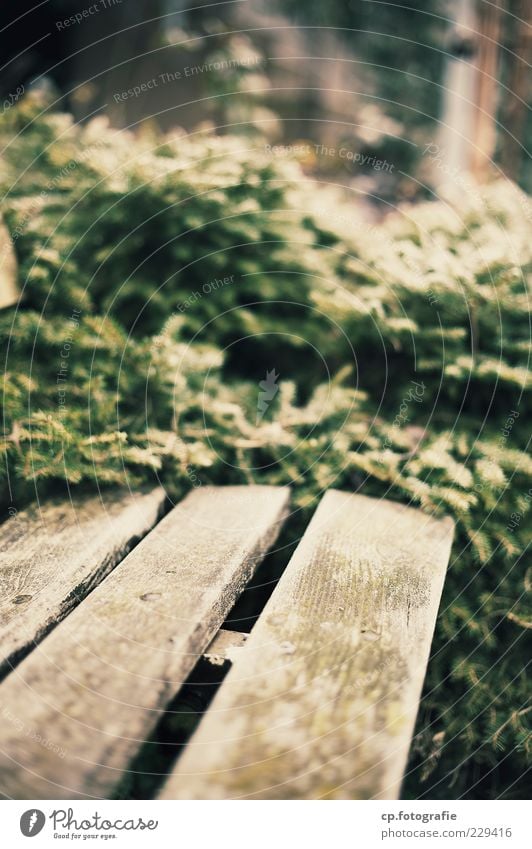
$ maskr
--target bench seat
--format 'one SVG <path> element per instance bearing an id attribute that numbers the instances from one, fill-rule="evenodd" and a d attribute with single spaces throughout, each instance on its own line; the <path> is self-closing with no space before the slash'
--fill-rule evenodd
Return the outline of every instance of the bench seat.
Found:
<path id="1" fill-rule="evenodd" d="M 249 637 L 220 628 L 259 564 L 274 543 L 289 513 L 289 490 L 281 487 L 199 487 L 164 516 L 161 490 L 113 501 L 112 517 L 90 499 L 64 505 L 60 527 L 65 535 L 70 516 L 75 549 L 57 541 L 57 506 L 22 515 L 0 527 L 8 558 L 0 572 L 5 612 L 0 628 L 5 676 L 0 685 L 0 792 L 7 798 L 106 798 L 112 796 L 139 750 L 202 656 L 232 665 L 207 712 L 159 791 L 160 798 L 193 799 L 258 798 L 398 798 L 408 755 L 453 536 L 453 523 L 392 502 L 331 490 L 325 494 Z M 19 597 L 31 595 L 29 615 Z"/>

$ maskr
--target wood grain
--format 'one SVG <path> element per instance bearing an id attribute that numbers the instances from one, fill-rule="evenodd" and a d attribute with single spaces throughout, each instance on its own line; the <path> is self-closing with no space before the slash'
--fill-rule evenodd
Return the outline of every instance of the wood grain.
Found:
<path id="1" fill-rule="evenodd" d="M 324 497 L 278 585 L 203 720 L 162 791 L 162 798 L 360 799 L 397 798 L 414 725 L 453 534 L 452 520 L 435 520 L 410 507 L 330 490 Z"/>
<path id="2" fill-rule="evenodd" d="M 142 538 L 157 521 L 166 499 L 162 487 L 150 491 L 134 495 L 126 491 L 107 492 L 100 497 L 74 497 L 71 501 L 49 502 L 43 510 L 37 505 L 17 514 L 0 525 L 0 549 L 2 553 L 0 568 L 0 680 L 122 560 L 138 540 Z"/>
<path id="3" fill-rule="evenodd" d="M 168 514 L 116 569 L 41 644 L 0 686 L 0 713 L 3 717 L 0 742 L 0 791 L 13 798 L 59 798 L 104 797 L 110 794 L 130 760 L 213 637 L 277 533 L 284 518 L 289 495 L 286 489 L 271 487 L 198 488 Z"/>

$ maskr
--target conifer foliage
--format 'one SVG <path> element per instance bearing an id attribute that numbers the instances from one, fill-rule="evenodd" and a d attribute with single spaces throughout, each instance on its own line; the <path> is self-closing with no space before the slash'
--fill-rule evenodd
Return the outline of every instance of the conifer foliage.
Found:
<path id="1" fill-rule="evenodd" d="M 532 462 L 528 455 L 530 329 L 528 291 L 532 254 L 530 201 L 510 184 L 494 184 L 481 193 L 398 211 L 380 227 L 367 226 L 350 203 L 306 181 L 294 164 L 247 141 L 209 136 L 137 137 L 110 129 L 99 119 L 80 129 L 32 95 L 2 115 L 0 128 L 2 212 L 16 251 L 23 297 L 19 307 L 0 312 L 3 365 L 3 467 L 7 504 L 46 494 L 61 482 L 88 487 L 161 480 L 174 498 L 203 483 L 288 483 L 304 516 L 328 486 L 414 503 L 431 512 L 452 514 L 459 525 L 414 746 L 409 792 L 433 796 L 484 795 L 488 786 L 514 797 L 530 748 L 525 670 L 527 636 L 531 626 L 530 575 L 524 567 L 532 492 Z M 269 380 L 267 402 L 260 386 Z"/>

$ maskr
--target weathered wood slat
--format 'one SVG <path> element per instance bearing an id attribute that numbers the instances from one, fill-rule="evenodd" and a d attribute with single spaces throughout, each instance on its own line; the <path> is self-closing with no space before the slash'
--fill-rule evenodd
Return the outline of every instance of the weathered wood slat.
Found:
<path id="1" fill-rule="evenodd" d="M 17 261 L 13 241 L 2 219 L 0 217 L 0 309 L 17 304 L 20 297 L 20 292 L 18 284 L 18 274 Z"/>
<path id="2" fill-rule="evenodd" d="M 49 504 L 42 509 L 37 505 L 10 518 L 0 526 L 0 549 L 2 553 L 0 565 L 0 680 L 5 675 L 116 566 L 157 521 L 166 499 L 163 488 L 157 488 L 145 493 L 133 495 L 129 492 L 106 493 L 104 497 L 80 497 Z"/>
<path id="3" fill-rule="evenodd" d="M 270 798 L 279 799 L 338 798 L 395 798 L 399 791 L 417 710 L 453 535 L 453 521 L 431 519 L 418 510 L 357 495 L 331 491 L 326 494 L 277 587 L 199 727 L 163 789 L 162 798 Z"/>
<path id="4" fill-rule="evenodd" d="M 175 507 L 82 604 L 78 606 L 0 686 L 0 715 L 4 715 L 0 735 L 0 792 L 16 798 L 71 798 L 108 796 L 132 757 L 213 637 L 262 556 L 277 535 L 285 514 L 289 493 L 286 489 L 270 487 L 200 488 Z"/>

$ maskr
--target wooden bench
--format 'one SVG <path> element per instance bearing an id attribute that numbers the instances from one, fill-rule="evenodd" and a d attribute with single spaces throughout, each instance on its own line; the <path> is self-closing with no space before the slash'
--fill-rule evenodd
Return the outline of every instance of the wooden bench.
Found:
<path id="1" fill-rule="evenodd" d="M 97 497 L 29 509 L 0 525 L 1 565 L 0 652 L 0 792 L 7 798 L 106 798 L 114 795 L 148 737 L 203 655 L 217 663 L 229 658 L 232 666 L 192 737 L 158 789 L 161 798 L 382 798 L 397 799 L 410 745 L 453 536 L 453 523 L 392 502 L 330 490 L 325 494 L 248 639 L 220 628 L 262 559 L 274 543 L 290 511 L 288 488 L 254 486 L 197 488 L 166 514 L 164 491 Z"/>

